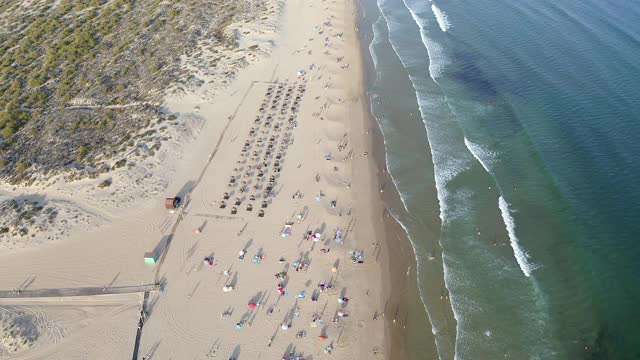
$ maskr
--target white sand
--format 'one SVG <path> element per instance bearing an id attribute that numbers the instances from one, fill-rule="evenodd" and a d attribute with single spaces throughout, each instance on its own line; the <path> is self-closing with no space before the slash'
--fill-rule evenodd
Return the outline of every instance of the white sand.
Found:
<path id="1" fill-rule="evenodd" d="M 52 198 L 70 199 L 107 220 L 101 226 L 72 232 L 67 240 L 41 244 L 28 250 L 0 256 L 0 283 L 4 289 L 17 289 L 30 278 L 28 289 L 93 286 L 115 287 L 163 282 L 165 291 L 151 293 L 149 316 L 143 328 L 139 357 L 150 355 L 152 359 L 203 359 L 209 357 L 279 359 L 293 351 L 317 358 L 362 359 L 384 357 L 387 350 L 384 322 L 372 320 L 375 311 L 383 312 L 382 283 L 384 274 L 373 253 L 381 210 L 377 199 L 369 196 L 377 186 L 366 139 L 360 61 L 355 29 L 354 5 L 349 1 L 288 0 L 285 5 L 269 58 L 257 57 L 225 89 L 214 84 L 185 95 L 168 97 L 167 111 L 183 114 L 177 121 L 198 114 L 191 127 L 186 125 L 184 141 L 175 140 L 158 158 L 157 163 L 131 178 L 120 194 L 114 190 L 94 190 L 97 180 L 38 190 Z M 57 311 L 67 331 L 54 341 L 43 341 L 8 358 L 20 359 L 118 359 L 131 357 L 142 294 L 125 297 L 113 312 L 91 314 L 92 321 Z M 272 99 L 279 83 L 292 88 L 295 99 L 303 85 L 299 113 L 287 110 L 283 124 L 295 113 L 296 128 L 277 130 L 265 127 L 266 113 L 259 124 L 253 123 L 269 86 L 274 86 Z M 269 159 L 263 187 L 271 175 L 276 176 L 275 197 L 269 198 L 264 217 L 257 217 L 263 197 L 251 187 L 259 181 L 256 168 L 249 177 L 242 177 L 255 150 L 264 156 L 270 136 L 277 136 L 276 151 L 283 145 L 282 172 L 274 172 L 274 157 Z M 161 264 L 148 265 L 143 262 L 143 254 L 156 248 L 167 236 L 172 238 Z M 189 203 L 173 214 L 163 207 L 164 197 L 189 194 Z M 289 266 L 284 296 L 279 295 L 274 275 Z M 239 186 L 227 187 L 230 176 L 249 182 L 250 193 L 238 194 Z M 335 287 L 320 294 L 317 303 L 310 299 L 322 279 Z M 349 257 L 349 250 L 364 250 L 364 264 L 353 265 Z M 319 243 L 302 239 L 308 229 L 323 235 Z M 291 268 L 297 259 L 308 263 L 307 269 L 297 272 Z M 285 222 L 293 222 L 289 237 L 279 236 Z M 224 210 L 219 208 L 224 192 L 233 192 Z M 235 215 L 230 214 L 235 197 L 244 198 Z M 335 229 L 341 229 L 344 245 L 333 241 Z M 42 311 L 56 312 L 52 304 L 37 304 Z M 313 314 L 321 314 L 322 323 L 311 327 Z M 88 304 L 70 303 L 72 309 L 92 309 Z M 341 309 L 349 315 L 333 323 L 336 312 Z M 213 256 L 216 266 L 202 264 L 205 256 Z M 259 265 L 251 261 L 257 253 L 266 255 Z M 247 158 L 241 155 L 246 140 L 250 142 Z M 224 294 L 223 285 L 233 284 L 236 290 Z M 261 304 L 250 312 L 247 305 L 252 300 Z M 238 259 L 238 250 L 247 249 L 245 260 Z M 340 294 L 351 300 L 346 304 L 338 304 Z M 323 352 L 330 343 L 334 347 L 331 356 Z M 268 43 L 268 34 L 260 34 L 261 43 Z M 249 137 L 250 128 L 256 127 L 257 137 Z M 221 319 L 222 312 L 229 310 L 232 315 Z M 252 194 L 259 195 L 255 202 L 247 199 Z M 303 290 L 307 292 L 305 298 L 295 298 Z M 296 334 L 305 331 L 307 336 L 298 339 Z M 283 140 L 288 131 L 293 142 Z M 123 175 L 113 183 L 128 181 Z M 300 223 L 295 215 L 305 213 Z M 260 147 L 257 138 L 266 138 Z M 254 210 L 245 210 L 251 201 Z M 282 331 L 283 322 L 291 327 Z M 314 198 L 322 191 L 320 202 Z"/>

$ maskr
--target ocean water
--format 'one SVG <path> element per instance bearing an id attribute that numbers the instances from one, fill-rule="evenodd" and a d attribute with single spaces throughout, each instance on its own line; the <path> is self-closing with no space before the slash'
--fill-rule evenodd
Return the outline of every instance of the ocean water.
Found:
<path id="1" fill-rule="evenodd" d="M 367 73 L 371 110 L 384 134 L 387 166 L 403 201 L 396 213 L 411 240 L 418 264 L 419 306 L 410 311 L 425 313 L 430 321 L 409 323 L 411 358 L 437 357 L 447 359 L 640 359 L 640 1 L 552 0 L 524 1 L 488 0 L 360 0 L 360 32 L 369 67 Z"/>

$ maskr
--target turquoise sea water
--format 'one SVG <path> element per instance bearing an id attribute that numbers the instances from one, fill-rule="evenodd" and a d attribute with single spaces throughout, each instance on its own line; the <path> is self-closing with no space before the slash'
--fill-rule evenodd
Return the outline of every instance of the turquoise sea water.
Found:
<path id="1" fill-rule="evenodd" d="M 397 212 L 416 250 L 422 304 L 432 324 L 410 324 L 412 357 L 420 360 L 425 339 L 433 339 L 441 359 L 640 359 L 640 159 L 640 1 L 553 0 L 523 1 L 487 0 L 361 0 L 361 36 L 370 56 L 368 76 L 372 110 L 384 134 L 388 167 L 404 202 Z M 453 325 L 442 316 L 448 296 L 456 321 Z"/>

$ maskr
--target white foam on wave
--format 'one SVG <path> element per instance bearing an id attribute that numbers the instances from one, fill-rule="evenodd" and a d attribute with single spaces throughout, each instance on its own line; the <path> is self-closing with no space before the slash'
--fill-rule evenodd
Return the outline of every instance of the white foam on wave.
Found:
<path id="1" fill-rule="evenodd" d="M 529 255 L 526 252 L 520 245 L 515 232 L 515 222 L 511 214 L 508 204 L 502 195 L 499 198 L 499 207 L 510 241 L 511 246 L 513 249 L 516 260 L 521 270 L 525 276 L 529 277 L 536 268 L 534 264 L 531 263 Z M 497 160 L 497 153 L 489 150 L 480 145 L 469 140 L 465 137 L 464 142 L 466 146 L 476 159 L 489 174 L 493 175 L 493 169 Z"/>
<path id="2" fill-rule="evenodd" d="M 415 80 L 409 75 L 413 87 L 418 100 L 419 110 L 426 130 L 434 168 L 434 177 L 439 204 L 440 212 L 439 216 L 442 223 L 445 223 L 457 216 L 452 213 L 447 200 L 449 194 L 446 188 L 446 184 L 462 172 L 468 168 L 467 161 L 461 157 L 442 156 L 442 153 L 448 153 L 448 151 L 438 151 L 435 147 L 435 141 L 433 131 L 427 124 L 426 120 L 429 112 L 424 109 L 431 105 L 428 101 L 436 101 L 433 99 L 421 99 L 420 93 L 415 85 Z M 403 3 L 417 26 L 418 26 L 421 40 L 427 52 L 429 60 L 428 68 L 431 79 L 436 83 L 448 61 L 441 46 L 427 35 L 426 25 L 426 21 L 418 16 L 418 12 L 409 5 L 405 0 L 403 0 Z M 388 26 L 390 34 L 390 43 L 396 54 L 405 68 L 407 68 L 407 64 L 391 39 L 391 33 L 392 29 Z M 381 13 L 385 16 L 381 5 L 379 5 Z"/>
<path id="3" fill-rule="evenodd" d="M 497 153 L 494 152 L 485 148 L 481 145 L 473 142 L 464 137 L 464 141 L 465 145 L 471 153 L 488 173 L 492 175 L 492 170 L 497 159 Z"/>
<path id="4" fill-rule="evenodd" d="M 465 214 L 459 208 L 454 210 L 448 204 L 449 192 L 446 187 L 448 183 L 461 173 L 469 168 L 469 159 L 457 149 L 449 149 L 448 142 L 438 141 L 442 132 L 438 127 L 444 124 L 427 124 L 427 119 L 430 114 L 429 107 L 438 105 L 447 107 L 453 111 L 445 96 L 441 101 L 445 104 L 437 103 L 437 99 L 423 99 L 415 84 L 416 80 L 409 74 L 411 82 L 418 100 L 419 110 L 426 130 L 434 168 L 434 175 L 440 210 L 440 218 L 443 224 Z M 449 61 L 441 45 L 429 37 L 427 28 L 428 22 L 417 14 L 426 12 L 428 5 L 420 3 L 409 4 L 407 0 L 403 0 L 403 4 L 411 16 L 419 30 L 421 41 L 427 53 L 429 61 L 428 66 L 430 78 L 437 83 Z M 390 25 L 380 0 L 378 4 L 380 12 L 386 20 L 389 33 L 389 41 L 396 54 L 405 68 L 409 68 L 407 61 L 396 47 L 391 35 L 393 30 Z M 451 156 L 452 153 L 458 153 L 460 156 Z"/>
<path id="5" fill-rule="evenodd" d="M 406 195 L 399 189 L 398 184 L 389 162 L 389 151 L 387 142 L 386 133 L 383 128 L 382 119 L 378 118 L 374 110 L 374 100 L 375 93 L 370 96 L 370 112 L 376 120 L 381 132 L 384 150 L 384 157 L 385 164 L 392 182 L 398 194 L 404 209 L 407 214 L 411 214 L 408 208 L 406 200 Z M 380 15 L 373 25 L 373 37 L 369 46 L 369 50 L 372 57 L 377 75 L 378 59 L 375 51 L 374 46 L 379 44 L 383 41 L 377 28 L 383 22 L 387 23 L 387 28 L 390 27 L 380 8 Z M 407 236 L 412 247 L 417 267 L 416 271 L 420 275 L 421 267 L 421 263 L 418 258 L 418 248 L 409 231 L 406 226 L 392 210 L 388 212 L 401 227 Z M 420 297 L 426 312 L 429 314 L 422 290 L 418 287 Z M 376 76 L 376 82 L 380 81 L 379 76 Z M 431 329 L 435 333 L 435 327 Z"/>
<path id="6" fill-rule="evenodd" d="M 452 133 L 447 130 L 452 124 L 442 119 L 432 117 L 446 106 L 455 114 L 454 110 L 448 102 L 443 89 L 443 97 L 435 99 L 422 91 L 424 84 L 421 77 L 412 76 L 409 70 L 409 76 L 416 95 L 422 120 L 425 126 L 434 169 L 434 177 L 442 224 L 446 225 L 449 221 L 468 215 L 466 207 L 473 193 L 460 190 L 451 191 L 449 184 L 472 165 L 475 158 L 488 173 L 492 174 L 499 160 L 498 154 L 481 145 L 464 138 L 460 140 L 458 133 Z M 438 86 L 438 78 L 449 61 L 440 45 L 428 37 L 429 29 L 434 28 L 435 24 L 431 23 L 431 28 L 427 26 L 429 20 L 423 19 L 416 15 L 425 13 L 419 9 L 427 11 L 428 5 L 402 0 L 419 29 L 422 42 L 429 58 L 429 74 Z M 518 265 L 525 277 L 536 281 L 531 275 L 536 268 L 525 251 L 521 246 L 516 235 L 516 226 L 507 202 L 500 196 L 499 206 Z M 456 360 L 464 356 L 466 348 L 470 346 L 468 342 L 469 338 L 464 336 L 466 325 L 464 318 L 468 311 L 469 301 L 454 291 L 449 291 L 450 299 L 453 315 L 457 322 L 455 343 L 453 356 Z M 426 66 L 415 63 L 414 54 L 395 40 L 403 29 L 395 26 L 401 25 L 405 17 L 393 19 L 394 12 L 386 13 L 383 4 L 386 0 L 379 0 L 379 6 L 389 31 L 389 42 L 405 69 L 416 69 L 415 65 Z M 431 316 L 422 285 L 417 287 L 424 307 L 433 325 L 432 331 L 436 336 L 436 341 L 439 357 L 449 357 L 446 350 L 448 340 L 443 338 L 440 333 L 446 329 Z M 445 261 L 447 254 L 443 253 L 443 270 L 446 289 L 456 288 L 453 285 L 463 280 L 455 267 Z M 415 244 L 407 228 L 400 222 L 414 248 L 414 255 L 419 258 L 421 244 Z M 417 261 L 419 275 L 423 270 L 421 261 Z"/>
<path id="7" fill-rule="evenodd" d="M 424 31 L 421 31 L 421 36 L 426 48 L 429 55 L 429 73 L 431 78 L 435 81 L 441 77 L 444 69 L 448 63 L 446 56 L 443 49 L 440 44 L 432 40 L 425 35 Z"/>
<path id="8" fill-rule="evenodd" d="M 372 28 L 373 36 L 371 41 L 368 47 L 370 55 L 371 56 L 376 74 L 376 81 L 379 80 L 378 65 L 379 60 L 374 48 L 377 45 L 382 41 L 378 29 L 379 26 L 381 26 L 380 23 L 385 20 L 381 17 L 383 16 L 378 16 L 377 20 L 372 24 Z"/>
<path id="9" fill-rule="evenodd" d="M 450 28 L 451 24 L 446 13 L 445 13 L 438 7 L 437 7 L 435 3 L 432 3 L 431 8 L 436 18 L 438 24 L 440 28 L 443 32 L 447 32 Z"/>
<path id="10" fill-rule="evenodd" d="M 383 8 L 382 0 L 378 0 L 378 6 L 380 13 L 384 19 L 389 33 L 389 42 L 399 60 L 406 69 L 408 66 L 406 60 L 400 53 L 396 45 L 391 38 L 392 29 L 389 23 L 391 21 L 387 17 Z M 446 190 L 444 186 L 446 182 L 442 179 L 436 176 L 435 178 L 436 187 L 440 210 L 440 219 L 444 222 L 443 208 L 445 207 L 445 194 Z M 409 74 L 409 76 L 417 98 L 419 95 L 413 80 Z M 419 110 L 424 123 L 425 115 L 422 108 L 422 106 L 419 102 Z M 435 159 L 435 154 L 432 146 L 430 146 L 432 160 Z M 427 134 L 427 141 L 429 141 L 429 131 L 425 123 L 425 127 Z M 406 204 L 401 193 L 401 199 L 405 208 L 408 211 Z M 434 160 L 434 175 L 436 172 L 436 165 Z M 409 11 L 411 10 L 407 7 Z"/>
<path id="11" fill-rule="evenodd" d="M 447 123 L 429 120 L 429 115 L 438 112 L 436 108 L 442 104 L 421 94 L 416 89 L 416 94 L 422 121 L 426 131 L 433 165 L 435 186 L 440 209 L 439 217 L 443 225 L 455 220 L 468 214 L 466 205 L 472 194 L 460 189 L 455 194 L 455 199 L 451 199 L 452 194 L 447 186 L 461 174 L 470 168 L 473 158 L 452 140 L 446 129 Z"/>
<path id="12" fill-rule="evenodd" d="M 427 123 L 427 119 L 430 114 L 429 107 L 438 105 L 447 107 L 453 111 L 445 96 L 441 101 L 445 103 L 438 104 L 435 99 L 423 99 L 415 84 L 415 79 L 411 79 L 416 95 L 422 119 L 426 130 L 434 167 L 434 174 L 440 209 L 440 220 L 445 223 L 461 216 L 463 212 L 458 209 L 454 211 L 447 200 L 450 195 L 445 185 L 469 167 L 469 161 L 464 155 L 452 149 L 448 149 L 448 143 L 436 140 L 441 137 L 435 123 L 430 127 Z M 441 45 L 429 37 L 427 28 L 428 22 L 417 14 L 427 11 L 426 5 L 419 3 L 408 4 L 407 0 L 402 0 L 405 7 L 419 29 L 420 37 L 428 56 L 429 61 L 428 68 L 431 79 L 437 84 L 445 68 L 450 62 Z M 405 63 L 391 40 L 390 41 L 394 50 L 405 67 Z M 452 157 L 451 153 L 459 153 L 460 156 Z"/>
<path id="13" fill-rule="evenodd" d="M 399 188 L 389 163 L 389 151 L 387 143 L 386 134 L 383 128 L 382 120 L 376 116 L 374 109 L 374 98 L 372 93 L 370 104 L 370 111 L 373 115 L 380 129 L 383 143 L 386 168 L 389 170 L 388 173 L 395 188 L 399 196 L 404 209 L 407 214 L 411 214 L 408 208 L 406 200 L 406 196 Z M 374 62 L 374 66 L 377 74 L 378 59 L 375 53 L 374 46 L 380 43 L 382 40 L 379 33 L 376 28 L 381 22 L 385 22 L 388 30 L 390 31 L 388 21 L 380 8 L 380 16 L 373 25 L 373 29 L 374 35 L 372 41 L 369 46 L 369 50 Z M 394 219 L 403 229 L 413 249 L 414 255 L 416 261 L 418 277 L 421 271 L 421 262 L 418 258 L 418 250 L 417 245 L 406 226 L 393 211 L 389 211 L 390 214 Z M 420 297 L 424 308 L 430 318 L 429 309 L 427 308 L 422 289 L 418 287 Z M 397 56 L 400 57 L 390 40 L 389 41 Z M 377 76 L 376 83 L 380 80 Z M 435 327 L 431 329 L 435 333 Z M 378 4 L 379 7 L 382 5 Z"/>
<path id="14" fill-rule="evenodd" d="M 517 237 L 515 231 L 516 226 L 507 202 L 501 195 L 499 198 L 499 206 L 501 213 L 510 241 L 511 246 L 513 249 L 516 260 L 521 270 L 525 276 L 529 277 L 536 268 L 534 264 L 530 262 L 530 257 L 520 245 Z"/>
<path id="15" fill-rule="evenodd" d="M 411 15 L 415 23 L 419 28 L 421 40 L 427 51 L 429 59 L 429 73 L 431 78 L 437 83 L 437 80 L 442 74 L 445 67 L 449 62 L 442 47 L 428 36 L 426 29 L 427 22 L 418 16 L 417 12 L 404 0 L 402 1 Z"/>
<path id="16" fill-rule="evenodd" d="M 418 286 L 418 293 L 426 313 L 432 326 L 431 329 L 432 333 L 435 337 L 435 344 L 439 359 L 443 360 L 440 347 L 441 345 L 438 340 L 441 336 L 440 335 L 441 329 L 437 328 L 432 315 L 427 305 L 422 288 L 421 286 Z M 418 256 L 419 250 L 419 245 L 416 244 L 410 232 L 404 223 L 400 221 L 398 215 L 391 211 L 389 213 L 394 219 L 403 229 L 412 246 L 416 263 L 417 269 L 416 268 L 418 278 L 420 278 L 423 263 Z M 450 293 L 450 300 L 452 304 L 452 310 L 454 318 L 459 323 L 461 318 L 456 306 L 454 305 L 455 299 L 454 294 Z M 448 275 L 448 270 L 446 266 L 443 266 L 443 272 L 446 280 Z M 458 357 L 454 349 L 454 360 L 458 360 Z M 444 286 L 447 286 L 446 281 Z"/>
<path id="17" fill-rule="evenodd" d="M 464 214 L 464 199 L 469 195 L 458 191 L 451 193 L 446 185 L 468 168 L 475 158 L 488 172 L 496 167 L 498 155 L 483 146 L 464 139 L 464 144 L 469 151 L 461 151 L 461 144 L 457 141 L 458 147 L 444 138 L 446 124 L 428 119 L 434 114 L 430 106 L 439 107 L 443 104 L 432 98 L 428 99 L 424 96 L 420 96 L 420 83 L 410 76 L 411 82 L 419 102 L 419 109 L 426 131 L 434 167 L 434 174 L 438 200 L 440 208 L 440 218 L 443 224 Z M 505 200 L 501 199 L 504 204 L 500 209 L 511 240 L 518 265 L 527 278 L 536 268 L 530 262 L 526 253 L 519 245 L 515 232 L 515 224 Z M 432 332 L 436 337 L 436 345 L 440 359 L 446 356 L 447 340 L 439 334 L 446 329 L 434 319 L 427 304 L 423 286 L 418 286 L 419 294 L 424 308 L 432 324 Z M 456 331 L 456 339 L 462 339 L 465 327 L 464 317 L 468 303 L 457 293 L 449 291 L 453 315 L 458 324 Z M 438 67 L 436 62 L 439 45 L 429 39 L 425 28 L 420 26 L 422 40 L 429 57 L 429 72 L 432 79 L 436 80 L 442 67 Z M 392 48 L 405 68 L 409 68 L 411 59 L 406 59 L 403 55 L 403 50 L 393 41 L 392 28 L 384 12 L 380 8 L 389 32 L 389 41 Z M 418 276 L 424 271 L 423 263 L 424 259 L 419 259 L 422 245 L 415 243 L 407 227 L 392 214 L 405 231 L 412 245 L 416 259 Z M 443 254 L 443 272 L 446 288 L 451 289 L 454 283 L 461 281 L 460 276 L 454 276 L 455 271 L 444 261 L 447 254 Z M 464 340 L 456 340 L 453 358 L 457 360 L 463 357 L 465 344 Z M 401 200 L 406 210 L 405 194 L 400 193 Z M 415 21 L 419 21 L 415 14 L 407 6 Z M 393 184 L 398 188 L 396 181 L 392 177 Z M 378 125 L 383 126 L 379 118 Z M 444 98 L 439 101 L 448 102 Z M 388 165 L 389 159 L 385 159 Z"/>
<path id="18" fill-rule="evenodd" d="M 433 146 L 430 146 L 431 155 L 434 160 L 434 174 L 438 200 L 440 208 L 440 219 L 444 222 L 446 210 L 446 196 L 447 198 L 446 181 L 441 177 L 436 175 L 441 172 L 438 168 L 437 161 L 435 160 L 437 155 L 434 151 Z M 393 50 L 405 69 L 408 68 L 407 60 L 400 53 L 396 43 L 392 39 L 392 30 L 389 19 L 383 8 L 383 0 L 378 0 L 378 7 L 380 12 L 389 32 L 389 42 Z M 433 315 L 425 299 L 424 291 L 422 286 L 418 286 L 418 290 L 423 306 L 432 325 L 432 331 L 435 335 L 440 332 L 435 323 Z M 405 232 L 412 245 L 416 259 L 418 278 L 422 271 L 422 263 L 418 257 L 418 247 L 405 224 L 399 221 L 398 222 Z M 442 359 L 441 341 L 447 341 L 436 336 L 436 348 L 440 359 Z M 398 191 L 404 208 L 410 216 L 411 215 L 402 192 Z M 417 97 L 419 98 L 419 93 L 415 84 L 415 80 L 409 75 L 413 87 Z M 420 103 L 419 109 L 423 122 L 425 122 L 425 111 Z M 457 171 L 453 171 L 443 178 L 450 178 L 455 177 Z M 427 133 L 427 141 L 431 142 L 433 140 L 429 135 L 429 130 L 425 124 L 425 129 Z M 397 182 L 393 177 L 392 171 L 390 171 L 391 178 L 398 190 Z M 446 265 L 443 264 L 445 277 L 447 273 Z M 454 316 L 458 316 L 456 309 L 453 309 Z M 424 43 L 426 35 L 421 34 Z M 432 70 L 430 65 L 430 74 L 433 78 Z M 380 125 L 379 118 L 377 123 Z M 383 140 L 384 138 L 384 130 L 383 132 Z"/>
<path id="19" fill-rule="evenodd" d="M 385 158 L 385 164 L 393 184 L 397 191 L 404 209 L 408 214 L 409 212 L 406 201 L 406 195 L 399 190 L 397 183 L 390 166 L 388 156 L 389 150 L 387 144 L 386 133 L 383 128 L 382 119 L 377 116 L 374 107 L 375 100 L 377 99 L 377 94 L 372 93 L 370 96 L 370 112 L 374 117 L 380 129 L 382 136 Z M 387 23 L 387 27 L 388 29 L 388 24 L 381 10 L 377 20 L 372 24 L 373 32 L 373 37 L 368 48 L 373 61 L 376 77 L 376 83 L 380 81 L 380 74 L 378 70 L 379 59 L 375 50 L 375 46 L 380 44 L 383 41 L 380 33 L 378 29 L 379 26 L 383 26 L 383 22 Z"/>

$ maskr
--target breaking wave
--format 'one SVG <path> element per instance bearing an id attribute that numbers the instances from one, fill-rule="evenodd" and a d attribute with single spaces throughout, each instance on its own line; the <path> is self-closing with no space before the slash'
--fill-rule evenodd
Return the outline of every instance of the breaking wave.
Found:
<path id="1" fill-rule="evenodd" d="M 511 246 L 513 249 L 516 260 L 521 270 L 525 276 L 529 277 L 536 268 L 536 266 L 530 262 L 529 256 L 524 249 L 520 247 L 518 238 L 516 237 L 515 230 L 515 222 L 511 214 L 508 204 L 504 198 L 500 195 L 499 200 L 499 206 L 501 213 L 509 238 Z"/>
<path id="2" fill-rule="evenodd" d="M 374 49 L 374 47 L 382 41 L 379 33 L 378 28 L 383 20 L 385 19 L 380 15 L 377 20 L 373 23 L 372 28 L 373 37 L 368 47 L 369 53 L 371 57 L 374 67 L 376 71 L 376 81 L 380 80 L 379 79 L 378 66 L 379 59 L 378 61 L 378 56 Z"/>
<path id="3" fill-rule="evenodd" d="M 435 16 L 437 21 L 440 28 L 443 32 L 447 32 L 450 28 L 451 27 L 451 23 L 449 21 L 447 14 L 445 13 L 433 3 L 432 2 L 431 8 Z"/>
<path id="4" fill-rule="evenodd" d="M 435 81 L 441 77 L 444 69 L 449 62 L 441 45 L 427 36 L 427 31 L 425 28 L 427 24 L 424 19 L 420 18 L 414 9 L 404 0 L 403 1 L 405 6 L 419 29 L 421 40 L 427 52 L 429 60 L 428 68 L 431 79 Z"/>
<path id="5" fill-rule="evenodd" d="M 497 154 L 494 152 L 485 148 L 481 145 L 473 142 L 464 137 L 464 142 L 466 146 L 471 153 L 482 166 L 489 174 L 492 174 L 492 169 L 494 164 L 496 160 Z"/>

